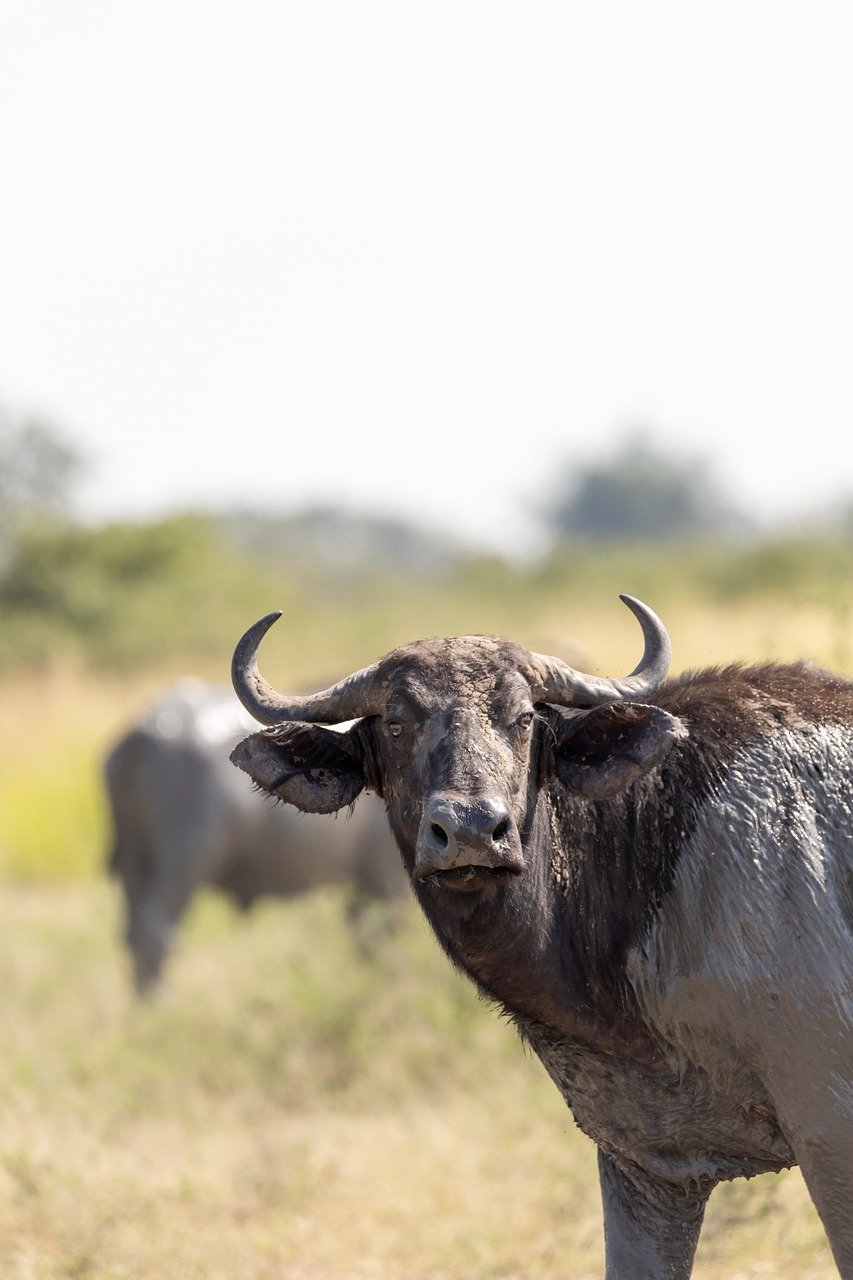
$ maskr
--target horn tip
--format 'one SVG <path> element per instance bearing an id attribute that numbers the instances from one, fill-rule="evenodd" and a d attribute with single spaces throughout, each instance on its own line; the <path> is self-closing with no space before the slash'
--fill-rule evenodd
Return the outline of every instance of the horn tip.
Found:
<path id="1" fill-rule="evenodd" d="M 626 593 L 620 593 L 619 598 L 638 618 L 645 616 L 653 619 L 657 618 L 653 610 L 646 604 L 638 598 Z"/>
<path id="2" fill-rule="evenodd" d="M 266 615 L 250 626 L 237 643 L 232 660 L 232 672 L 237 673 L 247 662 L 251 661 L 258 646 L 266 633 L 275 622 L 282 617 L 282 611 L 278 610 Z"/>
<path id="3" fill-rule="evenodd" d="M 261 617 L 248 631 L 254 633 L 259 633 L 262 637 L 270 628 L 276 622 L 283 616 L 281 610 L 275 610 Z"/>
<path id="4" fill-rule="evenodd" d="M 644 605 L 639 599 L 627 593 L 620 593 L 619 598 L 629 609 L 633 613 L 638 617 L 649 612 L 648 606 Z"/>

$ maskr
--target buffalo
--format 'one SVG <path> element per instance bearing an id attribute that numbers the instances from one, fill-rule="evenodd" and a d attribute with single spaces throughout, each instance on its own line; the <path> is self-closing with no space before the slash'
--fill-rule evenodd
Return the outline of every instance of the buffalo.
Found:
<path id="1" fill-rule="evenodd" d="M 288 806 L 271 804 L 229 765 L 228 754 L 234 745 L 257 725 L 242 710 L 229 689 L 187 678 L 164 692 L 110 750 L 105 762 L 105 783 L 113 830 L 109 869 L 121 879 L 126 903 L 126 939 L 132 956 L 134 983 L 141 995 L 157 986 L 177 926 L 194 896 L 204 885 L 222 890 L 245 910 L 258 898 L 271 895 L 289 897 L 329 883 L 350 887 L 350 914 L 355 924 L 368 919 L 365 907 L 375 901 L 389 903 L 408 896 L 408 886 L 381 803 L 372 796 L 360 801 L 349 820 L 302 816 Z"/>
<path id="2" fill-rule="evenodd" d="M 853 801 L 853 683 L 807 664 L 728 665 L 667 678 L 671 652 L 666 628 L 647 605 L 623 595 L 644 632 L 644 656 L 630 677 L 601 679 L 501 638 L 476 635 L 408 643 L 321 693 L 294 697 L 276 693 L 258 671 L 256 650 L 277 613 L 252 626 L 235 650 L 231 676 L 243 705 L 266 726 L 237 745 L 231 759 L 263 789 L 305 812 L 333 813 L 367 789 L 382 797 L 416 897 L 446 954 L 513 1022 L 549 1072 L 582 1130 L 597 1144 L 603 1207 L 607 1280 L 683 1280 L 690 1275 L 707 1199 L 718 1182 L 799 1165 L 843 1276 L 853 1278 L 853 1121 L 850 1042 Z M 342 734 L 322 726 L 351 719 L 357 722 Z"/>

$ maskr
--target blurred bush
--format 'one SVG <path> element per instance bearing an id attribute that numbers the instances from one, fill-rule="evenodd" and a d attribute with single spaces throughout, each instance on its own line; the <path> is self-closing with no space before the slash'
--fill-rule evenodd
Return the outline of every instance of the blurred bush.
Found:
<path id="1" fill-rule="evenodd" d="M 676 538 L 741 533 L 749 527 L 747 519 L 728 502 L 706 459 L 676 455 L 670 448 L 657 447 L 645 432 L 637 432 L 618 442 L 611 456 L 578 464 L 566 464 L 558 471 L 551 498 L 545 503 L 543 514 L 557 540 L 570 536 L 603 541 L 637 539 L 647 542 L 671 542 Z"/>
<path id="2" fill-rule="evenodd" d="M 536 648 L 539 635 L 584 645 L 590 637 L 573 635 L 575 618 L 590 619 L 600 605 L 612 611 L 617 594 L 625 590 L 651 601 L 669 620 L 696 604 L 742 610 L 750 603 L 827 611 L 833 615 L 834 650 L 847 662 L 850 583 L 853 579 L 853 518 L 849 509 L 821 528 L 760 534 L 727 505 L 706 463 L 657 448 L 645 436 L 631 436 L 608 457 L 557 469 L 553 488 L 538 514 L 550 546 L 537 558 L 515 559 L 479 552 L 401 520 L 325 506 L 294 512 L 230 511 L 88 527 L 71 518 L 70 495 L 83 461 L 47 420 L 14 415 L 0 408 L 0 672 L 70 664 L 107 673 L 200 666 L 224 681 L 234 642 L 251 621 L 276 607 L 287 612 L 286 626 L 276 628 L 265 645 L 266 659 L 282 663 L 295 681 L 334 678 L 342 665 L 364 665 L 389 648 L 420 635 L 502 632 Z"/>
<path id="3" fill-rule="evenodd" d="M 462 551 L 439 558 L 423 551 L 412 534 L 413 560 L 385 554 L 367 538 L 365 554 L 353 559 L 355 539 L 342 532 L 348 555 L 327 555 L 289 528 L 284 547 L 275 536 L 265 542 L 256 522 L 251 547 L 235 531 L 232 518 L 189 514 L 147 523 L 112 523 L 95 528 L 45 522 L 21 531 L 0 566 L 0 670 L 37 669 L 68 660 L 91 669 L 119 671 L 153 669 L 179 661 L 217 665 L 224 680 L 233 643 L 251 621 L 274 608 L 286 610 L 286 626 L 275 629 L 265 647 L 300 679 L 330 673 L 342 662 L 365 663 L 395 645 L 421 635 L 498 632 L 535 645 L 538 633 L 559 634 L 566 622 L 602 605 L 611 609 L 619 592 L 630 591 L 669 613 L 697 604 L 733 606 L 775 601 L 793 608 L 847 609 L 853 577 L 853 539 L 839 530 L 732 542 L 702 538 L 667 542 L 561 540 L 544 558 L 526 563 Z"/>
<path id="4" fill-rule="evenodd" d="M 185 515 L 150 524 L 111 524 L 94 529 L 40 525 L 21 534 L 0 575 L 0 667 L 43 664 L 58 656 L 73 656 L 94 667 L 126 668 L 154 663 L 173 653 L 203 654 L 229 648 L 235 637 L 235 616 L 249 617 L 257 596 L 274 597 L 277 593 L 265 573 L 231 547 L 212 517 Z"/>
<path id="5" fill-rule="evenodd" d="M 22 531 L 40 523 L 63 517 L 67 512 L 72 488 L 83 467 L 83 458 L 77 450 L 48 419 L 38 415 L 17 413 L 7 405 L 0 404 L 0 557 L 4 557 Z"/>

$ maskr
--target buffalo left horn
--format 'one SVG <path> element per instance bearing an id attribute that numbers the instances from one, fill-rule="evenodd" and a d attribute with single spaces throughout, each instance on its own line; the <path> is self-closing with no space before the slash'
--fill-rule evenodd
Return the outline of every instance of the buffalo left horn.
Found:
<path id="1" fill-rule="evenodd" d="M 245 709 L 259 722 L 269 725 L 296 720 L 319 723 L 336 723 L 380 713 L 381 705 L 376 664 L 358 671 L 323 691 L 306 696 L 278 694 L 259 673 L 256 654 L 262 638 L 282 614 L 278 610 L 261 619 L 248 629 L 236 646 L 231 665 L 232 682 L 236 693 Z"/>

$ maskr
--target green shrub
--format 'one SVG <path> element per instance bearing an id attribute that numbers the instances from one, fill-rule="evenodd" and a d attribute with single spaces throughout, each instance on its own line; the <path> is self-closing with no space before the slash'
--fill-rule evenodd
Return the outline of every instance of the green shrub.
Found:
<path id="1" fill-rule="evenodd" d="M 92 666 L 124 669 L 159 662 L 172 653 L 209 653 L 234 643 L 236 619 L 251 616 L 259 603 L 281 593 L 269 583 L 269 570 L 259 570 L 229 547 L 213 518 L 187 515 L 149 524 L 111 524 L 94 529 L 75 527 L 43 528 L 29 532 L 19 541 L 0 578 L 0 613 L 4 620 L 0 644 L 0 667 L 40 664 L 56 656 L 71 655 Z"/>

